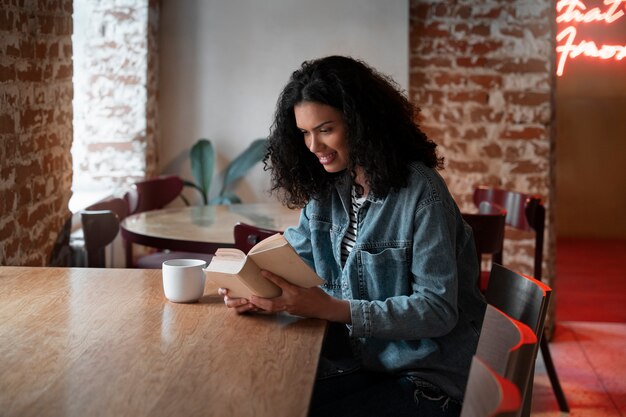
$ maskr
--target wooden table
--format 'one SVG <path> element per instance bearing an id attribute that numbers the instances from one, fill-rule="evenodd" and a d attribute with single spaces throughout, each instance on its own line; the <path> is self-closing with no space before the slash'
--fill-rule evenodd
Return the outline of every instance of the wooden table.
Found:
<path id="1" fill-rule="evenodd" d="M 255 203 L 246 204 L 195 206 L 148 211 L 127 217 L 121 224 L 121 231 L 124 238 L 132 243 L 164 249 L 195 252 L 214 253 L 217 248 L 230 246 L 234 245 L 233 227 L 238 221 L 262 227 L 281 231 L 290 226 L 298 225 L 300 210 L 291 210 L 277 203 Z"/>
<path id="2" fill-rule="evenodd" d="M 325 321 L 288 316 L 250 315 L 238 316 L 224 306 L 221 297 L 205 296 L 196 304 L 175 304 L 164 299 L 160 270 L 0 267 L 0 415 L 7 416 L 306 416 L 325 327 Z"/>

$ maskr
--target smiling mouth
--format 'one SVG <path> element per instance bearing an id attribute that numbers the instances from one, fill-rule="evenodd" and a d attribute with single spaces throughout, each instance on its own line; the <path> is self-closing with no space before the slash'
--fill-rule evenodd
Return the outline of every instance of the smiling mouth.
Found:
<path id="1" fill-rule="evenodd" d="M 318 155 L 318 159 L 322 165 L 325 165 L 331 163 L 335 160 L 337 153 L 338 152 L 333 152 L 331 153 L 322 155 Z"/>

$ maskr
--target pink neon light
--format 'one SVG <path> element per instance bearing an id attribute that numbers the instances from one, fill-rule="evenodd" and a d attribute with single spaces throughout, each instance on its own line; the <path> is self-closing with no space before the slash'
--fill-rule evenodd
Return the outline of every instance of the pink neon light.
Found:
<path id="1" fill-rule="evenodd" d="M 565 27 L 556 37 L 557 45 L 556 49 L 558 57 L 557 70 L 557 76 L 563 75 L 567 58 L 575 58 L 581 55 L 602 59 L 610 59 L 621 60 L 626 58 L 626 45 L 613 45 L 603 44 L 599 46 L 593 41 L 581 40 L 576 43 L 577 31 L 575 27 L 570 25 Z M 626 0 L 604 0 L 603 4 L 609 8 L 604 12 L 597 7 L 588 10 L 585 4 L 579 0 L 561 0 L 557 2 L 557 23 L 569 23 L 574 22 L 583 24 L 599 22 L 604 22 L 609 25 L 624 16 L 625 12 L 618 9 Z M 564 41 L 561 45 L 560 41 Z"/>

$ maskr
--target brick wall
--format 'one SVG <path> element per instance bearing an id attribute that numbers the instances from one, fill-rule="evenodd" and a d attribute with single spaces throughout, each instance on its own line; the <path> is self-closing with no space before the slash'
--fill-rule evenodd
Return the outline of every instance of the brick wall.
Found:
<path id="1" fill-rule="evenodd" d="M 441 146 L 440 150 L 446 159 L 446 168 L 442 173 L 462 210 L 473 211 L 472 190 L 476 185 L 485 184 L 543 196 L 548 212 L 544 268 L 544 279 L 551 284 L 554 274 L 554 235 L 552 207 L 553 185 L 554 73 L 554 39 L 555 33 L 554 2 L 548 0 L 507 2 L 493 0 L 437 1 L 410 0 L 410 97 L 421 108 L 420 125 Z M 507 230 L 507 236 L 515 241 L 513 245 L 507 243 L 504 258 L 505 265 L 525 273 L 532 274 L 533 235 L 515 234 Z"/>
<path id="2" fill-rule="evenodd" d="M 76 91 L 74 156 L 75 192 L 99 189 L 121 192 L 128 185 L 138 180 L 155 175 L 158 163 L 156 151 L 157 132 L 156 97 L 158 77 L 157 43 L 158 17 L 158 0 L 75 0 L 76 16 L 75 41 Z"/>
<path id="3" fill-rule="evenodd" d="M 50 263 L 53 247 L 70 215 L 67 207 L 71 192 L 72 162 L 70 152 L 72 137 L 72 1 L 30 1 L 0 0 L 0 265 L 19 265 L 42 266 Z"/>

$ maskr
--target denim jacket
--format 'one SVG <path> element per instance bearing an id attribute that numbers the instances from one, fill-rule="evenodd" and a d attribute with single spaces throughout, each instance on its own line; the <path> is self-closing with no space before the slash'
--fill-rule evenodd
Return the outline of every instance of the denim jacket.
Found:
<path id="1" fill-rule="evenodd" d="M 357 214 L 358 230 L 356 244 L 342 269 L 340 258 L 342 240 L 349 224 L 349 211 L 351 207 L 351 183 L 347 175 L 337 180 L 334 192 L 322 199 L 310 201 L 302 211 L 298 226 L 285 231 L 285 236 L 299 254 L 326 282 L 323 287 L 331 296 L 350 301 L 351 323 L 348 327 L 352 355 L 362 369 L 416 376 L 431 382 L 457 400 L 462 400 L 472 356 L 475 352 L 486 304 L 477 286 L 478 263 L 471 229 L 464 221 L 440 174 L 420 163 L 412 163 L 408 186 L 383 197 L 369 195 Z"/>

